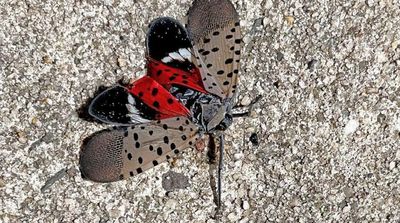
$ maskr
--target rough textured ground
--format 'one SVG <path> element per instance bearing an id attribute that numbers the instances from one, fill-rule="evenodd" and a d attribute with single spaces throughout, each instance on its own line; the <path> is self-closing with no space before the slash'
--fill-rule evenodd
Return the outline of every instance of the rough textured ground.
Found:
<path id="1" fill-rule="evenodd" d="M 227 150 L 223 197 L 225 208 L 222 222 L 263 222 L 268 221 L 323 222 L 400 222 L 400 2 L 395 0 L 339 1 L 317 1 L 234 0 L 242 21 L 244 41 L 239 101 L 245 105 L 259 94 L 263 96 L 250 118 L 238 119 L 227 133 Z M 0 146 L 0 221 L 99 222 L 113 221 L 126 222 L 215 222 L 212 218 L 214 207 L 208 180 L 208 166 L 205 155 L 189 149 L 173 167 L 167 163 L 127 181 L 109 184 L 97 184 L 82 180 L 77 170 L 78 154 L 83 139 L 92 133 L 106 127 L 79 119 L 76 111 L 95 91 L 99 85 L 111 85 L 122 77 L 138 76 L 144 73 L 144 41 L 148 22 L 162 14 L 181 19 L 190 5 L 191 0 L 175 1 L 138 0 L 74 1 L 28 1 L 0 1 Z M 189 187 L 167 193 L 162 187 L 162 176 L 170 169 L 189 177 Z M 47 180 L 63 168 L 70 169 L 63 178 L 42 193 L 41 189 Z M 252 133 L 258 133 L 259 145 L 254 147 L 248 139 Z"/>

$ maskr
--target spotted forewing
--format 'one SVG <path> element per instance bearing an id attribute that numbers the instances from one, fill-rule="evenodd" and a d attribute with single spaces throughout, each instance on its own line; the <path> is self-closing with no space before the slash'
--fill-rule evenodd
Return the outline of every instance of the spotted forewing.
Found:
<path id="1" fill-rule="evenodd" d="M 111 182 L 124 179 L 128 177 L 136 175 L 152 167 L 156 166 L 160 163 L 177 155 L 184 149 L 193 145 L 197 139 L 198 133 L 198 127 L 191 122 L 185 117 L 176 117 L 138 125 L 118 127 L 100 132 L 88 141 L 80 158 L 81 166 L 81 170 L 86 177 L 93 181 L 100 182 Z"/>
<path id="2" fill-rule="evenodd" d="M 194 46 L 194 52 L 198 59 L 197 60 L 198 67 L 200 67 L 202 79 L 206 90 L 211 93 L 224 98 L 231 98 L 235 94 L 238 79 L 241 37 L 239 23 L 239 17 L 234 7 L 230 1 L 212 0 L 199 0 L 194 2 L 188 13 L 188 22 L 187 26 Z"/>

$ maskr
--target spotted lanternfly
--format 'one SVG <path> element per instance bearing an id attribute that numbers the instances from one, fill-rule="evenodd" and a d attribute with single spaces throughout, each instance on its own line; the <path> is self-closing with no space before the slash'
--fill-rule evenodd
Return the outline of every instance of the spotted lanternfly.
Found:
<path id="1" fill-rule="evenodd" d="M 83 147 L 80 156 L 80 167 L 83 175 L 90 180 L 98 182 L 111 182 L 121 180 L 136 175 L 165 161 L 174 157 L 184 149 L 195 146 L 196 142 L 205 134 L 209 134 L 211 139 L 219 139 L 222 147 L 223 137 L 223 131 L 232 124 L 232 111 L 238 79 L 241 38 L 238 15 L 232 3 L 227 0 L 195 0 L 188 12 L 186 29 L 177 21 L 168 17 L 161 17 L 151 22 L 146 41 L 147 75 L 126 86 L 115 86 L 104 91 L 93 100 L 89 108 L 89 114 L 103 122 L 118 126 L 111 129 L 101 131 L 93 135 Z"/>

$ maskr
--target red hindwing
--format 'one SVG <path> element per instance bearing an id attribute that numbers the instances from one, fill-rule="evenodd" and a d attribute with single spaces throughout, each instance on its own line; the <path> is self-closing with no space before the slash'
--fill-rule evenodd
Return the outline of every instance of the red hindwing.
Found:
<path id="1" fill-rule="evenodd" d="M 207 93 L 203 86 L 198 68 L 194 68 L 189 72 L 176 68 L 167 65 L 163 63 L 150 58 L 148 58 L 147 69 L 147 75 L 151 77 L 168 90 L 172 85 L 178 85 L 186 87 L 203 93 Z"/>
<path id="2" fill-rule="evenodd" d="M 156 118 L 162 119 L 179 116 L 190 116 L 190 111 L 177 99 L 159 83 L 149 76 L 144 76 L 133 83 L 129 88 L 129 92 L 140 99 L 144 103 L 153 109 L 161 114 Z"/>

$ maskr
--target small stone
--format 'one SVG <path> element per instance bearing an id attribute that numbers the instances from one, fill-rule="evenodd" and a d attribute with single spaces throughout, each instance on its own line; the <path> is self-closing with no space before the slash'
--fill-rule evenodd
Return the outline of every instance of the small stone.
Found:
<path id="1" fill-rule="evenodd" d="M 195 143 L 195 147 L 197 151 L 202 152 L 203 152 L 206 147 L 206 140 L 205 138 L 202 138 L 198 139 Z"/>
<path id="2" fill-rule="evenodd" d="M 254 132 L 255 131 L 254 127 L 250 126 L 251 127 L 246 128 L 246 132 Z"/>
<path id="3" fill-rule="evenodd" d="M 38 126 L 36 127 L 41 127 L 42 125 L 42 124 L 38 118 L 35 117 L 31 119 L 33 120 L 31 121 L 33 125 Z"/>
<path id="4" fill-rule="evenodd" d="M 241 198 L 245 196 L 246 196 L 247 192 L 248 191 L 244 188 L 242 187 L 238 189 L 237 193 L 239 198 Z"/>
<path id="5" fill-rule="evenodd" d="M 394 126 L 396 130 L 400 131 L 400 119 L 399 119 L 395 122 Z"/>
<path id="6" fill-rule="evenodd" d="M 345 135 L 349 135 L 355 132 L 359 126 L 359 122 L 358 121 L 353 119 L 348 122 L 344 128 L 343 132 Z"/>
<path id="7" fill-rule="evenodd" d="M 250 43 L 251 39 L 249 36 L 246 36 L 243 38 L 243 42 L 246 44 Z"/>
<path id="8" fill-rule="evenodd" d="M 271 9 L 273 7 L 273 3 L 272 0 L 266 0 L 265 4 L 264 5 L 265 9 Z"/>
<path id="9" fill-rule="evenodd" d="M 64 201 L 65 204 L 69 206 L 70 206 L 74 205 L 75 201 L 72 199 L 66 198 Z"/>
<path id="10" fill-rule="evenodd" d="M 307 64 L 307 69 L 312 70 L 313 70 L 315 66 L 318 62 L 317 60 L 314 59 L 310 60 Z"/>
<path id="11" fill-rule="evenodd" d="M 116 218 L 120 216 L 120 210 L 119 212 L 118 208 L 113 208 L 109 211 L 109 215 L 113 218 Z"/>
<path id="12" fill-rule="evenodd" d="M 390 170 L 392 170 L 396 167 L 396 163 L 397 162 L 394 161 L 390 162 L 389 167 Z"/>
<path id="13" fill-rule="evenodd" d="M 386 116 L 384 114 L 381 113 L 377 116 L 377 120 L 380 124 L 384 123 L 385 119 L 386 121 Z"/>
<path id="14" fill-rule="evenodd" d="M 78 170 L 75 168 L 69 168 L 66 172 L 68 176 L 73 177 L 77 175 L 78 174 Z"/>
<path id="15" fill-rule="evenodd" d="M 234 155 L 234 160 L 236 161 L 242 159 L 243 155 L 242 153 L 237 153 L 235 154 Z"/>
<path id="16" fill-rule="evenodd" d="M 117 61 L 117 65 L 120 67 L 125 67 L 127 63 L 126 60 L 120 57 L 118 57 Z"/>
<path id="17" fill-rule="evenodd" d="M 268 23 L 268 18 L 266 17 L 264 17 L 263 22 L 263 26 L 265 27 Z"/>
<path id="18" fill-rule="evenodd" d="M 47 98 L 43 101 L 49 105 L 52 105 L 53 103 L 53 101 L 49 98 Z"/>
<path id="19" fill-rule="evenodd" d="M 42 62 L 45 64 L 49 64 L 53 63 L 53 61 L 50 57 L 49 55 L 46 55 L 42 57 Z"/>
<path id="20" fill-rule="evenodd" d="M 248 202 L 248 201 L 245 200 L 244 202 L 243 200 L 242 207 L 244 210 L 248 210 L 250 206 Z"/>
<path id="21" fill-rule="evenodd" d="M 246 217 L 242 218 L 239 222 L 240 223 L 245 223 L 249 222 L 249 219 Z"/>
<path id="22" fill-rule="evenodd" d="M 298 149 L 295 147 L 293 147 L 291 148 L 292 154 L 297 154 L 298 153 Z"/>
<path id="23" fill-rule="evenodd" d="M 189 187 L 190 185 L 188 177 L 181 173 L 179 173 L 172 171 L 168 171 L 168 172 L 162 175 L 162 187 L 167 191 L 172 191 L 178 189 L 183 189 Z"/>
<path id="24" fill-rule="evenodd" d="M 239 168 L 240 167 L 242 166 L 242 160 L 238 160 L 234 162 L 234 166 Z M 241 179 L 239 178 L 238 178 L 236 179 Z"/>
<path id="25" fill-rule="evenodd" d="M 241 104 L 244 106 L 248 106 L 251 102 L 250 97 L 247 95 L 245 95 L 241 101 Z"/>
<path id="26" fill-rule="evenodd" d="M 279 51 L 277 51 L 277 59 L 278 61 L 282 61 L 284 57 L 284 54 Z"/>
<path id="27" fill-rule="evenodd" d="M 283 193 L 283 189 L 282 188 L 278 188 L 276 191 L 276 196 L 281 196 Z"/>
<path id="28" fill-rule="evenodd" d="M 353 188 L 347 186 L 343 188 L 343 192 L 347 198 L 350 198 L 354 196 L 354 192 Z"/>
<path id="29" fill-rule="evenodd" d="M 391 45 L 392 49 L 392 50 L 396 50 L 397 48 L 400 44 L 400 40 L 394 40 Z"/>
<path id="30" fill-rule="evenodd" d="M 166 202 L 165 206 L 169 209 L 175 209 L 178 202 L 174 199 L 170 199 Z"/>
<path id="31" fill-rule="evenodd" d="M 227 216 L 230 222 L 237 222 L 235 221 L 239 220 L 239 218 L 236 214 L 232 212 L 233 213 L 228 214 L 228 216 Z"/>
<path id="32" fill-rule="evenodd" d="M 262 26 L 263 18 L 258 18 L 254 21 L 253 26 L 254 27 L 258 27 Z"/>
<path id="33" fill-rule="evenodd" d="M 256 133 L 252 133 L 249 139 L 253 146 L 258 146 L 259 144 L 259 142 L 258 137 Z"/>
<path id="34" fill-rule="evenodd" d="M 290 16 L 285 16 L 284 18 L 290 27 L 291 26 L 294 24 L 294 17 Z"/>
<path id="35" fill-rule="evenodd" d="M 304 81 L 300 80 L 299 83 L 300 88 L 305 89 L 306 87 L 306 85 Z"/>
<path id="36" fill-rule="evenodd" d="M 386 53 L 382 51 L 379 51 L 375 53 L 375 57 L 377 62 L 380 63 L 384 63 L 388 61 L 388 59 Z"/>
<path id="37" fill-rule="evenodd" d="M 248 160 L 253 161 L 257 160 L 257 156 L 254 154 L 249 154 L 247 157 Z"/>
<path id="38" fill-rule="evenodd" d="M 290 202 L 290 204 L 289 204 L 291 208 L 293 208 L 301 205 L 301 204 L 298 198 L 296 197 L 294 197 Z"/>
<path id="39" fill-rule="evenodd" d="M 297 77 L 292 75 L 291 77 L 290 75 L 288 79 L 290 83 L 294 83 L 294 82 L 297 78 Z"/>
<path id="40" fill-rule="evenodd" d="M 351 207 L 349 204 L 347 207 L 346 205 L 343 209 L 343 212 L 346 213 L 350 212 L 351 208 Z"/>
<path id="41" fill-rule="evenodd" d="M 27 141 L 26 134 L 22 131 L 18 131 L 17 133 L 18 141 L 21 143 L 26 143 Z"/>
<path id="42" fill-rule="evenodd" d="M 315 23 L 317 24 L 313 24 L 315 25 L 313 26 L 316 31 L 319 31 L 321 27 L 319 23 Z"/>

